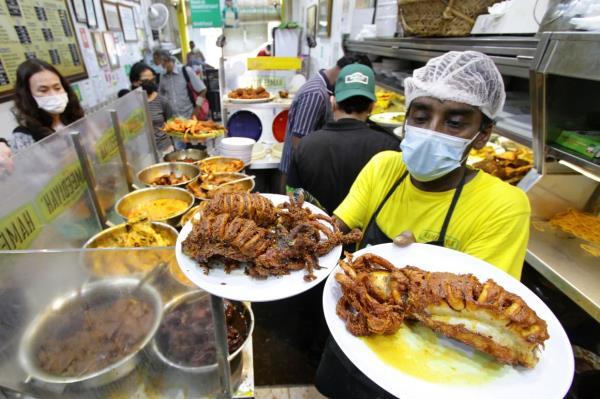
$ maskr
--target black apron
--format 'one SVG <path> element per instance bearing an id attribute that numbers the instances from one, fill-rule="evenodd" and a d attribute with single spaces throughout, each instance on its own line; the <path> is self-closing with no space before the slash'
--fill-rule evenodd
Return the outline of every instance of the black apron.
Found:
<path id="1" fill-rule="evenodd" d="M 332 399 L 360 399 L 364 398 L 375 399 L 390 399 L 394 397 L 374 383 L 359 370 L 345 355 L 331 336 L 329 336 L 316 376 L 315 385 L 322 394 Z M 407 170 L 390 189 L 372 216 L 363 234 L 363 238 L 359 244 L 359 248 L 363 248 L 367 245 L 375 245 L 393 242 L 378 226 L 376 220 L 378 215 L 391 196 L 409 174 Z M 446 234 L 453 212 L 463 189 L 467 173 L 465 172 L 456 189 L 443 223 L 438 239 L 427 243 L 438 246 L 444 246 Z"/>
<path id="2" fill-rule="evenodd" d="M 377 225 L 376 219 L 380 212 L 391 196 L 400 185 L 404 181 L 408 175 L 408 170 L 402 174 L 402 175 L 396 182 L 388 192 L 373 214 L 363 234 L 363 238 L 359 244 L 359 249 L 363 248 L 367 245 L 376 245 L 393 242 L 389 237 L 388 238 Z M 446 234 L 453 212 L 463 189 L 467 173 L 465 171 L 456 189 L 443 223 L 438 239 L 436 241 L 426 242 L 429 244 L 443 247 L 444 245 Z"/>

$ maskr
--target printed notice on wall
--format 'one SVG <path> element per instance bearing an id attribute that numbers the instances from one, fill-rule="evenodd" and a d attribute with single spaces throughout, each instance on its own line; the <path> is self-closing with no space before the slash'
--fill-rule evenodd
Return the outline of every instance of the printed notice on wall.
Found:
<path id="1" fill-rule="evenodd" d="M 0 100 L 6 100 L 14 88 L 17 67 L 24 61 L 31 58 L 37 58 L 50 63 L 60 71 L 65 77 L 85 77 L 86 73 L 82 58 L 75 34 L 70 14 L 65 0 L 0 0 Z"/>

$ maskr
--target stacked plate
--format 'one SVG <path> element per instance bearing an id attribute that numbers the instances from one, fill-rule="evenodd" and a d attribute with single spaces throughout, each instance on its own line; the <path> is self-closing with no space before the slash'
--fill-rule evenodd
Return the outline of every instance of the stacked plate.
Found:
<path id="1" fill-rule="evenodd" d="M 237 158 L 242 160 L 245 164 L 249 164 L 252 159 L 252 154 L 253 148 L 256 143 L 253 139 L 241 137 L 228 137 L 222 139 L 220 145 L 220 155 L 224 156 Z"/>
<path id="2" fill-rule="evenodd" d="M 265 157 L 267 153 L 267 149 L 264 144 L 258 143 L 254 145 L 252 153 L 252 161 L 254 161 L 265 158 Z"/>
<path id="3" fill-rule="evenodd" d="M 271 153 L 274 158 L 280 158 L 282 157 L 283 147 L 284 144 L 282 143 L 277 143 L 273 145 L 271 149 Z"/>

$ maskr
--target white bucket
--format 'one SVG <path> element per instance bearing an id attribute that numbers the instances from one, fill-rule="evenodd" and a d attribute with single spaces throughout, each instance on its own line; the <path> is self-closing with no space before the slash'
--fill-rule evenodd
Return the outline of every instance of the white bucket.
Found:
<path id="1" fill-rule="evenodd" d="M 376 18 L 380 17 L 396 15 L 398 14 L 398 5 L 397 0 L 383 0 L 385 1 L 378 2 L 376 12 Z"/>
<path id="2" fill-rule="evenodd" d="M 397 14 L 393 14 L 395 15 L 390 15 L 386 16 L 376 17 L 375 21 L 376 25 L 376 33 L 377 37 L 392 37 L 395 35 L 397 28 Z"/>

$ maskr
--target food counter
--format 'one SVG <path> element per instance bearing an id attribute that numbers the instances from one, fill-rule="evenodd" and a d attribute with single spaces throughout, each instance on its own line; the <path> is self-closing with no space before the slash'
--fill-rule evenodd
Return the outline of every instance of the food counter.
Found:
<path id="1" fill-rule="evenodd" d="M 197 323 L 212 325 L 209 296 L 193 286 L 182 284 L 168 270 L 156 275 L 138 289 L 140 275 L 99 275 L 98 266 L 106 273 L 116 272 L 119 261 L 173 260 L 172 249 L 154 249 L 103 249 L 0 252 L 0 298 L 0 312 L 3 322 L 0 329 L 0 386 L 41 398 L 120 398 L 141 397 L 164 398 L 191 398 L 216 396 L 222 391 L 215 356 L 215 337 L 208 332 L 193 354 L 199 358 L 185 359 L 177 356 L 178 345 L 188 345 L 185 337 L 168 337 L 178 331 L 182 334 L 187 330 L 169 330 L 174 317 L 181 317 L 173 309 L 199 317 Z M 254 321 L 248 306 L 238 302 L 235 309 L 247 330 L 241 331 L 243 337 L 231 358 L 231 380 L 235 390 L 235 397 L 253 397 L 253 377 L 251 331 Z M 200 297 L 205 297 L 200 309 L 205 316 L 196 316 L 188 309 L 174 305 Z M 123 304 L 119 300 L 138 301 L 145 307 L 136 310 L 130 305 L 124 313 L 118 313 Z M 59 351 L 61 347 L 77 348 L 75 338 L 82 344 L 77 353 Z M 104 363 L 89 363 L 93 359 L 103 359 L 105 354 L 113 357 Z M 120 344 L 120 339 L 130 340 L 130 345 Z M 81 322 L 76 315 L 85 315 Z M 247 308 L 250 313 L 242 313 Z"/>
<path id="2" fill-rule="evenodd" d="M 149 168 L 161 158 L 155 149 L 145 92 L 135 91 L 16 154 L 13 172 L 2 177 L 0 184 L 5 195 L 0 213 L 0 378 L 0 391 L 15 391 L 42 398 L 119 398 L 123 397 L 184 398 L 211 396 L 254 397 L 254 379 L 251 335 L 254 321 L 250 303 L 231 302 L 236 311 L 229 311 L 228 301 L 213 297 L 196 287 L 179 272 L 173 250 L 179 219 L 197 200 L 185 188 L 161 187 L 128 191 L 157 183 L 180 183 L 164 178 L 181 171 L 193 175 L 198 168 L 188 163 L 159 164 Z M 177 198 L 185 206 L 175 215 L 160 219 L 171 224 L 144 221 L 119 224 L 136 212 L 151 216 L 163 198 Z M 197 329 L 209 332 L 201 337 L 178 334 L 168 325 L 185 318 Z M 190 360 L 177 355 L 180 346 L 189 344 L 191 339 L 203 341 Z M 238 330 L 227 362 L 227 334 L 231 319 Z M 202 309 L 184 307 L 184 301 L 193 297 L 203 297 Z M 127 249 L 114 246 L 142 246 L 147 248 Z"/>

